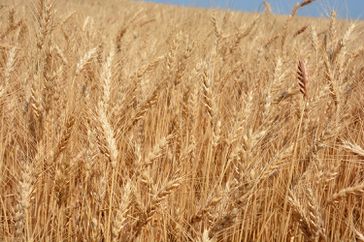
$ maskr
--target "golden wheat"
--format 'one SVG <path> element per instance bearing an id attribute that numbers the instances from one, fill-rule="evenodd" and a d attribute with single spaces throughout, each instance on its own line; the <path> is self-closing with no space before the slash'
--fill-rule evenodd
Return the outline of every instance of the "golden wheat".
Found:
<path id="1" fill-rule="evenodd" d="M 264 1 L 264 12 L 256 14 L 166 6 L 157 4 L 125 1 L 3 0 L 0 9 L 0 241 L 292 241 L 348 241 L 363 240 L 364 217 L 362 212 L 364 191 L 363 180 L 363 109 L 364 53 L 361 44 L 364 23 L 357 21 L 339 20 L 333 10 L 330 17 L 318 19 L 298 17 L 296 13 L 309 4 L 319 4 L 313 0 L 304 0 L 292 7 L 291 16 L 275 16 L 268 1 Z"/>

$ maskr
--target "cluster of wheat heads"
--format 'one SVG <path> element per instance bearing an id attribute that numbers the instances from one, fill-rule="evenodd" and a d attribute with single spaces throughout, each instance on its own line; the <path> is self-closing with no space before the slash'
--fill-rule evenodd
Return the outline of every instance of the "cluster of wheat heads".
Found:
<path id="1" fill-rule="evenodd" d="M 359 21 L 355 23 L 337 20 L 334 13 L 327 19 L 314 20 L 295 17 L 296 12 L 307 3 L 298 4 L 290 17 L 273 16 L 266 1 L 266 11 L 258 15 L 166 7 L 150 4 L 113 1 L 61 1 L 36 0 L 32 1 L 13 1 L 0 7 L 0 241 L 356 241 L 364 239 L 363 194 L 364 151 L 363 110 L 364 52 L 361 45 L 363 25 Z"/>

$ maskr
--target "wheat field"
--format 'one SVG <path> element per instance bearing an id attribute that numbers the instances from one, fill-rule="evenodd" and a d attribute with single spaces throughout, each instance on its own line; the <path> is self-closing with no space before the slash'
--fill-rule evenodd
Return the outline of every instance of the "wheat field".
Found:
<path id="1" fill-rule="evenodd" d="M 315 1 L 305 0 L 294 7 L 290 16 L 274 16 L 267 1 L 263 12 L 256 14 L 166 6 L 148 3 L 111 0 L 58 0 L 3 0 L 0 8 L 0 241 L 195 241 L 206 242 L 229 241 L 364 241 L 364 69 L 363 22 L 337 19 L 334 12 L 327 18 L 305 18 L 296 16 L 300 10 Z"/>

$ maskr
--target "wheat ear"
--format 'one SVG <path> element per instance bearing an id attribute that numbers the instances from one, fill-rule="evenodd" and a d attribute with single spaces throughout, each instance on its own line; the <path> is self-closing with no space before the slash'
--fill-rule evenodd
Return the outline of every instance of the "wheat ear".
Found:
<path id="1" fill-rule="evenodd" d="M 33 184 L 35 179 L 34 176 L 34 170 L 32 162 L 22 162 L 21 166 L 21 170 L 20 179 L 18 185 L 18 195 L 19 199 L 15 209 L 14 222 L 15 220 L 15 236 L 19 241 L 30 236 L 29 231 L 28 224 L 30 218 L 29 215 L 29 209 L 33 191 Z"/>
<path id="2" fill-rule="evenodd" d="M 300 3 L 297 3 L 293 8 L 291 12 L 291 15 L 292 17 L 296 15 L 298 10 L 303 7 L 309 4 L 310 4 L 316 0 L 304 0 Z"/>
<path id="3" fill-rule="evenodd" d="M 130 208 L 131 202 L 132 189 L 132 185 L 130 180 L 128 180 L 125 185 L 123 190 L 123 194 L 122 198 L 120 202 L 120 205 L 116 212 L 112 227 L 112 236 L 113 240 L 117 240 L 120 235 L 121 230 L 124 228 L 126 219 L 127 219 L 127 214 Z"/>
<path id="4" fill-rule="evenodd" d="M 300 88 L 300 91 L 305 99 L 307 98 L 307 91 L 308 79 L 305 65 L 303 61 L 301 60 L 299 60 L 297 72 L 298 83 Z"/>
<path id="5" fill-rule="evenodd" d="M 164 154 L 165 154 L 169 144 L 170 144 L 173 138 L 173 134 L 171 134 L 167 136 L 160 139 L 158 143 L 153 147 L 151 152 L 148 154 L 144 160 L 142 167 L 147 167 L 153 164 L 153 162 Z"/>
<path id="6" fill-rule="evenodd" d="M 361 184 L 357 185 L 349 187 L 342 189 L 338 192 L 334 194 L 327 200 L 329 204 L 330 203 L 333 203 L 345 198 L 356 195 L 356 196 L 363 195 L 364 191 L 364 184 Z"/>
<path id="7" fill-rule="evenodd" d="M 98 51 L 98 47 L 94 47 L 85 53 L 84 55 L 79 61 L 76 66 L 76 75 L 79 75 L 81 72 L 90 61 L 91 60 L 96 57 L 97 51 Z"/>
<path id="8" fill-rule="evenodd" d="M 138 219 L 134 227 L 136 227 L 135 228 L 131 237 L 129 241 L 133 241 L 138 238 L 141 232 L 143 227 L 149 223 L 152 217 L 157 211 L 157 210 L 161 204 L 161 202 L 165 199 L 175 190 L 181 185 L 181 180 L 182 179 L 178 178 L 170 181 L 166 184 L 156 193 L 147 207 L 144 213 L 141 214 Z"/>
<path id="9" fill-rule="evenodd" d="M 57 147 L 56 151 L 53 157 L 53 161 L 55 162 L 63 152 L 66 148 L 69 142 L 74 124 L 75 123 L 75 119 L 74 116 L 70 116 L 67 120 L 66 123 L 65 128 L 62 135 Z"/>
<path id="10" fill-rule="evenodd" d="M 355 154 L 360 156 L 363 157 L 364 157 L 364 149 L 360 146 L 354 143 L 352 143 L 348 141 L 342 141 L 342 146 L 343 148 L 348 150 Z"/>

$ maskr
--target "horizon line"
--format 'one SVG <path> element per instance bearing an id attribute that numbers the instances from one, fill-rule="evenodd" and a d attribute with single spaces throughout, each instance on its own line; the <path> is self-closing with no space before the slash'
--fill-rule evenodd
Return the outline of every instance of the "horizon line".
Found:
<path id="1" fill-rule="evenodd" d="M 213 4 L 205 2 L 207 1 L 169 0 L 145 0 L 145 2 L 167 5 L 181 7 L 189 7 L 203 9 L 213 9 L 230 11 L 234 11 L 246 13 L 262 13 L 264 10 L 264 2 L 262 1 L 258 2 L 251 4 L 256 7 L 252 7 L 245 9 L 243 7 L 235 6 L 231 3 L 226 3 L 228 2 Z M 323 7 L 322 5 L 311 6 L 302 8 L 296 15 L 302 17 L 325 18 L 330 17 L 331 12 L 335 11 L 338 19 L 353 21 L 359 21 L 364 20 L 364 13 L 353 13 L 349 14 L 349 7 L 345 5 L 345 9 L 341 8 L 340 10 L 337 6 L 329 6 L 326 2 L 326 6 Z M 270 4 L 273 15 L 274 14 L 279 15 L 289 16 L 292 8 L 293 7 L 285 6 L 285 10 L 281 8 L 283 7 L 276 4 L 271 4 L 270 1 L 266 1 Z M 316 2 L 320 2 L 320 0 L 316 0 L 312 5 Z M 340 4 L 341 4 L 345 1 L 342 0 Z M 318 8 L 321 7 L 321 10 Z M 362 3 L 364 4 L 364 0 Z"/>

